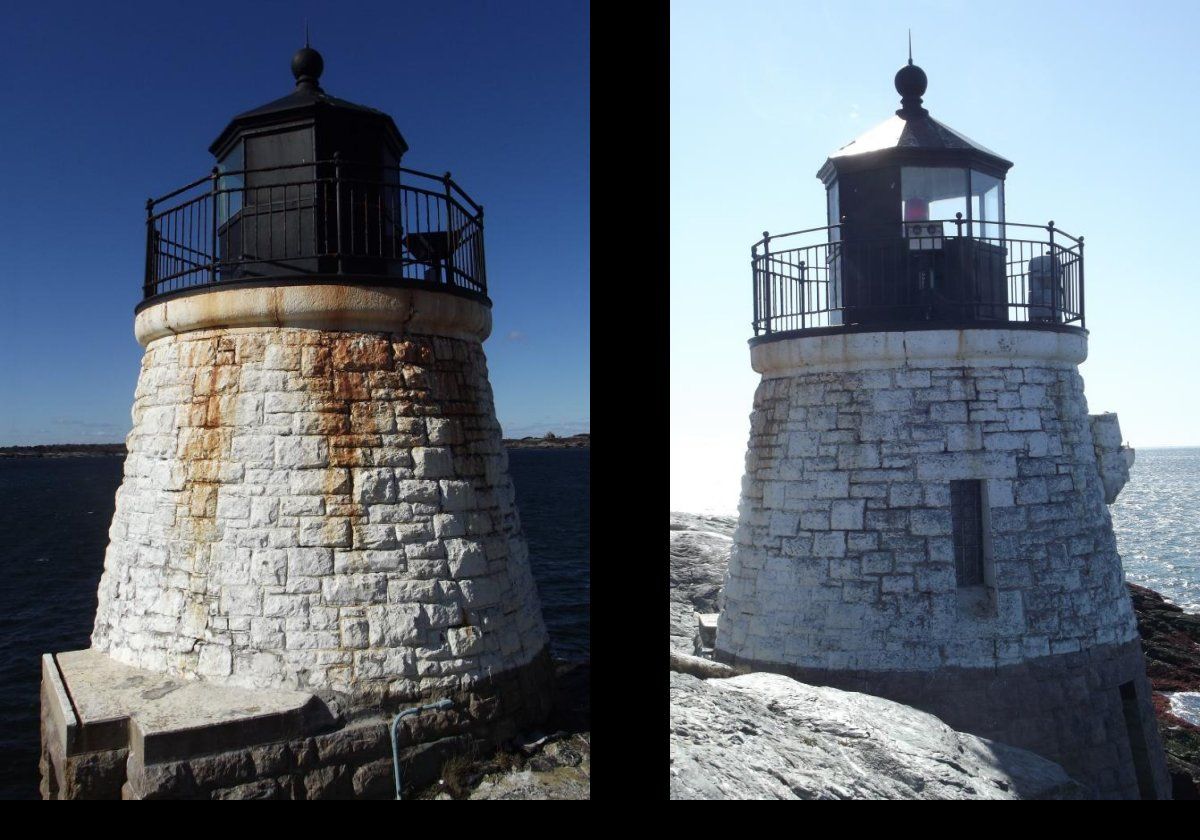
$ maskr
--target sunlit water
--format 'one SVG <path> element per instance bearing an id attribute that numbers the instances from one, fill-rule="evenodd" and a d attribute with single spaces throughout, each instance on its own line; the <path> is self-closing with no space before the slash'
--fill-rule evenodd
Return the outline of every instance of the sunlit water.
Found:
<path id="1" fill-rule="evenodd" d="M 1180 718 L 1194 725 L 1200 726 L 1200 692 L 1176 692 L 1166 694 L 1169 700 L 1171 713 Z"/>
<path id="2" fill-rule="evenodd" d="M 1139 449 L 1129 482 L 1110 509 L 1127 579 L 1153 589 L 1189 612 L 1200 612 L 1200 448 Z"/>

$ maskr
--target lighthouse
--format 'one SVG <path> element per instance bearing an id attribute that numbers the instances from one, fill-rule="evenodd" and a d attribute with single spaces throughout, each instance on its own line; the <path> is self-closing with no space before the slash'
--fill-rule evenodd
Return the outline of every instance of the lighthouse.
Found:
<path id="1" fill-rule="evenodd" d="M 49 654 L 43 660 L 43 795 L 53 798 L 305 798 L 393 796 L 416 757 L 435 773 L 446 757 L 542 720 L 548 709 L 550 666 L 545 631 L 495 413 L 482 344 L 492 328 L 483 247 L 483 209 L 447 174 L 425 174 L 400 165 L 408 145 L 390 115 L 325 92 L 322 55 L 307 45 L 291 59 L 295 88 L 284 97 L 234 117 L 209 148 L 216 162 L 209 174 L 146 204 L 146 262 L 133 330 L 144 352 L 89 650 Z"/>
<path id="2" fill-rule="evenodd" d="M 1143 655 L 1106 504 L 1122 483 L 1109 467 L 1125 463 L 1113 414 L 1089 417 L 1078 365 L 1086 359 L 1084 241 L 1056 225 L 1015 223 L 1005 217 L 1005 178 L 1013 163 L 931 117 L 923 102 L 928 78 L 911 60 L 894 77 L 901 102 L 896 114 L 831 155 L 817 174 L 826 189 L 827 226 L 763 237 L 751 251 L 754 299 L 751 363 L 761 378 L 755 395 L 739 519 L 715 640 L 715 656 L 725 662 L 897 700 L 935 714 L 950 726 L 1035 751 L 1055 761 L 1102 798 L 1169 798 L 1170 784 L 1153 714 Z"/>

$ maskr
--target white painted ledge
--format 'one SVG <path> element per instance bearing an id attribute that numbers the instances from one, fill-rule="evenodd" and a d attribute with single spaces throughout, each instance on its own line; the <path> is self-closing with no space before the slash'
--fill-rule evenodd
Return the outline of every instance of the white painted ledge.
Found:
<path id="1" fill-rule="evenodd" d="M 831 335 L 800 336 L 757 344 L 750 349 L 753 369 L 767 378 L 815 372 L 894 368 L 910 366 L 925 367 L 1056 365 L 1078 365 L 1087 358 L 1087 334 L 1032 330 L 992 329 L 950 329 L 940 330 L 846 333 Z"/>
<path id="2" fill-rule="evenodd" d="M 268 286 L 211 289 L 162 301 L 137 312 L 134 329 L 138 342 L 144 346 L 161 337 L 195 330 L 221 328 L 286 327 L 343 331 L 384 332 L 435 335 L 481 342 L 491 334 L 491 309 L 480 302 L 454 294 L 423 289 L 384 287 L 349 282 L 332 284 L 284 284 Z"/>

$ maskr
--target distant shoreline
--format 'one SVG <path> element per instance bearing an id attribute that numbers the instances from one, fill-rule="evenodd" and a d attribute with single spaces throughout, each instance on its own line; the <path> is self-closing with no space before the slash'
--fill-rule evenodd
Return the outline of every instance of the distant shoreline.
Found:
<path id="1" fill-rule="evenodd" d="M 554 449 L 577 448 L 590 448 L 590 434 L 578 434 L 571 436 L 527 437 L 519 439 L 504 439 L 502 442 L 507 449 Z"/>
<path id="2" fill-rule="evenodd" d="M 58 444 L 0 447 L 0 459 L 11 458 L 56 458 L 125 456 L 126 450 L 124 443 L 107 443 L 105 444 Z M 518 439 L 504 439 L 503 443 L 507 449 L 567 449 L 590 448 L 590 433 L 569 436 L 529 437 Z"/>

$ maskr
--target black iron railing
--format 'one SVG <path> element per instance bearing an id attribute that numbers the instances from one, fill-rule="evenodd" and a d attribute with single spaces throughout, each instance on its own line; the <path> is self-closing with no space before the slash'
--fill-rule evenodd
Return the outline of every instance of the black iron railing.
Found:
<path id="1" fill-rule="evenodd" d="M 223 171 L 216 167 L 211 174 L 147 204 L 147 251 L 144 298 L 215 284 L 264 280 L 284 282 L 351 276 L 385 284 L 427 284 L 485 300 L 487 291 L 483 246 L 483 211 L 448 175 L 438 176 L 402 168 L 334 160 L 268 168 Z"/>
<path id="2" fill-rule="evenodd" d="M 959 217 L 954 219 L 867 226 L 844 221 L 838 225 L 764 237 L 752 247 L 755 336 L 811 331 L 830 332 L 877 329 L 1001 325 L 1048 329 L 1084 328 L 1084 284 L 1083 237 L 1073 238 L 1050 223 L 1043 226 L 973 222 Z"/>

